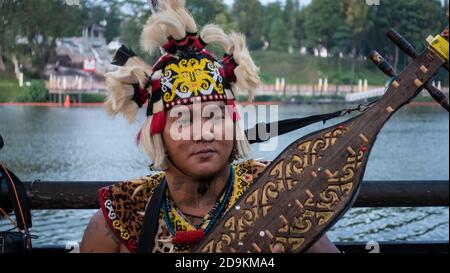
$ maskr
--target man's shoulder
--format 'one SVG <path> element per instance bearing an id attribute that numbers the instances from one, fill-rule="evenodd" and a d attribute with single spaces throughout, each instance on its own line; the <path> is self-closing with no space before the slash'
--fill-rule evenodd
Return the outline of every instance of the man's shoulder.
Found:
<path id="1" fill-rule="evenodd" d="M 108 224 L 116 235 L 121 241 L 131 252 L 135 252 L 137 247 L 137 241 L 147 205 L 159 183 L 163 180 L 164 173 L 156 173 L 151 175 L 122 182 L 100 189 L 99 194 L 100 206 L 104 216 Z"/>
<path id="2" fill-rule="evenodd" d="M 126 199 L 131 202 L 146 201 L 153 193 L 161 181 L 164 176 L 164 172 L 159 172 L 151 175 L 140 177 L 141 178 L 132 179 L 117 183 L 100 189 L 100 192 L 105 192 L 109 193 L 109 198 L 115 196 L 119 199 Z"/>
<path id="3" fill-rule="evenodd" d="M 109 206 L 115 210 L 132 210 L 140 213 L 144 213 L 147 204 L 151 198 L 155 190 L 162 180 L 164 176 L 164 172 L 154 173 L 154 174 L 134 179 L 132 179 L 117 183 L 103 188 L 99 190 L 100 207 L 108 209 Z"/>

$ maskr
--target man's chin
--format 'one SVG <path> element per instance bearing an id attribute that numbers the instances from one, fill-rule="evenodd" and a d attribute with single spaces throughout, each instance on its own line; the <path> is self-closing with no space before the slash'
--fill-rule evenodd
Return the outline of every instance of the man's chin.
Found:
<path id="1" fill-rule="evenodd" d="M 200 162 L 192 163 L 195 164 L 191 169 L 194 176 L 201 178 L 206 178 L 215 176 L 222 170 L 221 167 L 224 166 L 216 162 L 212 161 L 198 161 Z"/>

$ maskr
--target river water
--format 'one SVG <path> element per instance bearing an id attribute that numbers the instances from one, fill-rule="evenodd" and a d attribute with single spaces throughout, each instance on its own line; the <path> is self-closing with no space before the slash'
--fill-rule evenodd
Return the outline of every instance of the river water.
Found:
<path id="1" fill-rule="evenodd" d="M 102 108 L 64 108 L 0 106 L 0 131 L 5 141 L 5 148 L 0 151 L 0 161 L 13 170 L 22 181 L 32 181 L 38 179 L 45 181 L 121 181 L 142 176 L 148 174 L 148 160 L 136 146 L 134 140 L 139 124 L 129 124 L 122 118 L 112 119 L 107 116 Z M 370 156 L 364 180 L 449 180 L 449 114 L 439 107 L 421 106 L 407 106 L 396 114 L 383 129 Z M 383 208 L 377 209 L 359 208 L 352 209 L 337 223 L 329 234 L 333 241 L 369 241 L 406 240 L 410 241 L 425 240 L 449 240 L 449 208 Z M 33 211 L 33 223 L 32 234 L 39 236 L 34 241 L 34 245 L 51 244 L 64 244 L 69 241 L 80 241 L 85 227 L 95 211 L 89 210 L 81 210 L 47 211 Z M 279 108 L 279 118 L 300 117 L 336 111 L 343 106 L 329 105 L 284 105 Z M 272 159 L 283 149 L 297 138 L 315 130 L 325 128 L 323 124 L 316 124 L 287 135 L 279 137 L 276 152 L 259 151 L 260 146 L 254 145 L 254 158 Z M 11 225 L 5 220 L 0 220 L 0 231 L 8 229 Z M 324 125 L 328 126 L 345 119 L 341 118 Z M 144 119 L 144 113 L 140 113 L 140 121 Z"/>

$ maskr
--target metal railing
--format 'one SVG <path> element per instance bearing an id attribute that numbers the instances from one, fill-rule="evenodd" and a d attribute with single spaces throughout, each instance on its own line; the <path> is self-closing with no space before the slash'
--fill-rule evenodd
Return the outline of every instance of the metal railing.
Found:
<path id="1" fill-rule="evenodd" d="M 449 207 L 449 181 L 364 181 L 353 207 L 368 207 L 372 208 L 389 207 Z M 116 182 L 50 182 L 37 181 L 24 183 L 31 202 L 31 208 L 36 210 L 75 209 L 98 209 L 98 189 L 114 184 Z M 359 242 L 348 243 L 344 242 L 336 242 L 336 246 L 342 251 L 350 253 L 449 253 L 449 241 L 419 241 L 417 242 L 373 242 L 369 243 Z M 34 252 L 69 253 L 75 249 L 61 245 L 50 245 L 48 246 L 38 246 L 33 249 Z"/>
<path id="2" fill-rule="evenodd" d="M 449 207 L 449 181 L 363 181 L 360 192 L 356 201 L 353 207 Z M 37 181 L 24 183 L 31 202 L 32 209 L 98 209 L 98 189 L 116 183 L 114 182 L 52 182 Z"/>

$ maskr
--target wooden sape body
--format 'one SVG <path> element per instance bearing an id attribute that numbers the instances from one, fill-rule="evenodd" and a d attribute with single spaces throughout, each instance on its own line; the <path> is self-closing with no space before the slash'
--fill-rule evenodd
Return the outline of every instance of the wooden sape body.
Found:
<path id="1" fill-rule="evenodd" d="M 304 251 L 316 241 L 350 208 L 358 193 L 370 152 L 381 129 L 394 113 L 419 94 L 425 83 L 433 77 L 446 61 L 429 48 L 421 54 L 393 81 L 385 95 L 374 105 L 357 117 L 330 128 L 313 133 L 294 142 L 280 154 L 235 205 L 217 224 L 204 240 L 195 248 L 193 252 L 211 253 L 215 252 L 240 253 L 268 253 L 276 243 L 282 244 L 284 252 L 293 253 Z"/>

